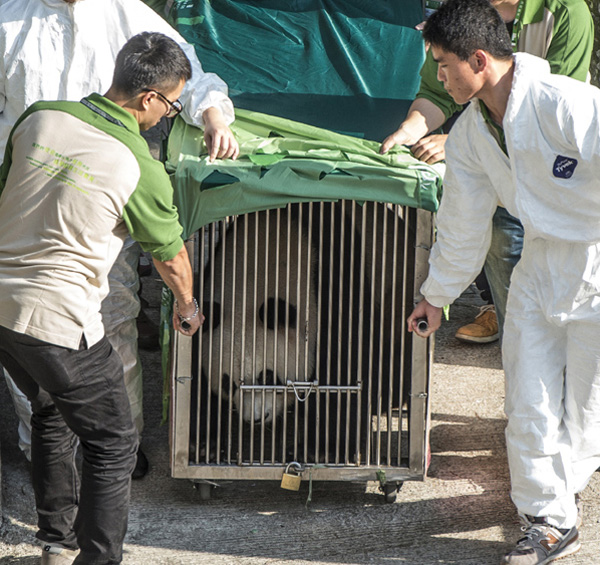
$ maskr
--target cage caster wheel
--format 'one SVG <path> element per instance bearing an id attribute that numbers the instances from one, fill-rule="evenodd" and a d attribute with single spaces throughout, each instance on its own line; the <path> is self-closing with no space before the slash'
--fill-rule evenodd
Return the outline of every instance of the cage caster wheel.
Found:
<path id="1" fill-rule="evenodd" d="M 403 482 L 397 481 L 399 482 L 390 482 L 380 486 L 380 489 L 382 492 L 386 503 L 394 503 L 396 500 L 397 494 L 402 486 Z"/>
<path id="2" fill-rule="evenodd" d="M 211 495 L 212 485 L 207 482 L 193 482 L 193 488 L 199 492 L 200 499 L 206 501 L 211 499 Z"/>

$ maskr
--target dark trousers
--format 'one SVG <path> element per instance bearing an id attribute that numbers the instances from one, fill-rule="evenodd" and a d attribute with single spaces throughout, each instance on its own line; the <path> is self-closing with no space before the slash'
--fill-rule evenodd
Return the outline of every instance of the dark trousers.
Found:
<path id="1" fill-rule="evenodd" d="M 106 338 L 87 349 L 84 338 L 78 351 L 56 346 L 7 329 L 0 326 L 0 361 L 32 403 L 32 478 L 38 516 L 38 538 L 44 542 L 57 544 L 69 549 L 81 548 L 75 564 L 108 565 L 121 563 L 123 541 L 127 527 L 131 476 L 135 463 L 138 440 L 124 383 L 122 362 Z M 81 444 L 83 457 L 81 485 L 75 464 L 77 437 Z"/>

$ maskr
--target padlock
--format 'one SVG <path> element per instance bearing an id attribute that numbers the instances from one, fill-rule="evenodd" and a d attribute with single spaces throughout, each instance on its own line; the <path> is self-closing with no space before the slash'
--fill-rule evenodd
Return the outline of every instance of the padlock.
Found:
<path id="1" fill-rule="evenodd" d="M 300 487 L 301 482 L 301 478 L 300 474 L 302 469 L 299 463 L 295 462 L 288 464 L 282 477 L 281 488 L 294 491 L 298 491 Z M 292 467 L 296 474 L 291 473 Z"/>

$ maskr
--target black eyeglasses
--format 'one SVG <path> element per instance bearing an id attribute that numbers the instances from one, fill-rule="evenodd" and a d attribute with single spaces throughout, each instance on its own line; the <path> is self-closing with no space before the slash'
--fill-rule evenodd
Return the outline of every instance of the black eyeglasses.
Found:
<path id="1" fill-rule="evenodd" d="M 168 104 L 169 108 L 168 112 L 164 116 L 168 118 L 173 118 L 181 112 L 183 108 L 181 102 L 178 100 L 172 102 L 161 93 L 155 90 L 151 89 L 143 89 L 144 92 L 153 92 L 156 94 Z"/>

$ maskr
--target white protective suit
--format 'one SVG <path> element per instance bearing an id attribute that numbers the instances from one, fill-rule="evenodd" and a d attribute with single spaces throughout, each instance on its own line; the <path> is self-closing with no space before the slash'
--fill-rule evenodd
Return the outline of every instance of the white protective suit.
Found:
<path id="1" fill-rule="evenodd" d="M 523 223 L 525 234 L 523 255 L 511 279 L 503 348 L 503 361 L 506 377 L 507 450 L 511 477 L 511 496 L 521 515 L 544 516 L 559 528 L 572 528 L 576 519 L 575 493 L 581 492 L 600 463 L 600 263 L 600 89 L 563 76 L 551 75 L 546 61 L 524 53 L 515 54 L 516 69 L 503 125 L 509 160 L 483 118 L 479 101 L 474 100 L 453 127 L 446 146 L 447 164 L 444 193 L 438 215 L 438 239 L 431 252 L 429 276 L 420 291 L 434 307 L 449 304 L 459 296 L 481 268 L 489 245 L 492 215 L 499 202 Z"/>
<path id="2" fill-rule="evenodd" d="M 228 124 L 234 120 L 233 106 L 227 95 L 227 86 L 217 75 L 204 72 L 193 48 L 162 18 L 140 0 L 80 0 L 71 5 L 61 0 L 4 0 L 0 5 L 0 50 L 4 54 L 0 62 L 0 149 L 2 156 L 12 126 L 24 110 L 36 100 L 77 100 L 93 92 L 104 94 L 111 85 L 116 55 L 129 38 L 144 31 L 158 31 L 174 39 L 182 48 L 192 63 L 192 76 L 180 98 L 184 108 L 181 115 L 189 124 L 203 126 L 202 113 L 209 107 L 219 108 Z M 139 312 L 137 265 L 140 247 L 129 237 L 110 274 L 110 291 L 101 308 L 107 336 L 123 360 L 126 384 L 137 429 L 141 432 L 143 426 L 141 366 L 137 354 L 137 330 L 135 320 Z M 27 400 L 16 387 L 10 386 L 20 419 L 19 441 L 23 450 L 28 454 L 30 441 L 29 407 Z"/>

